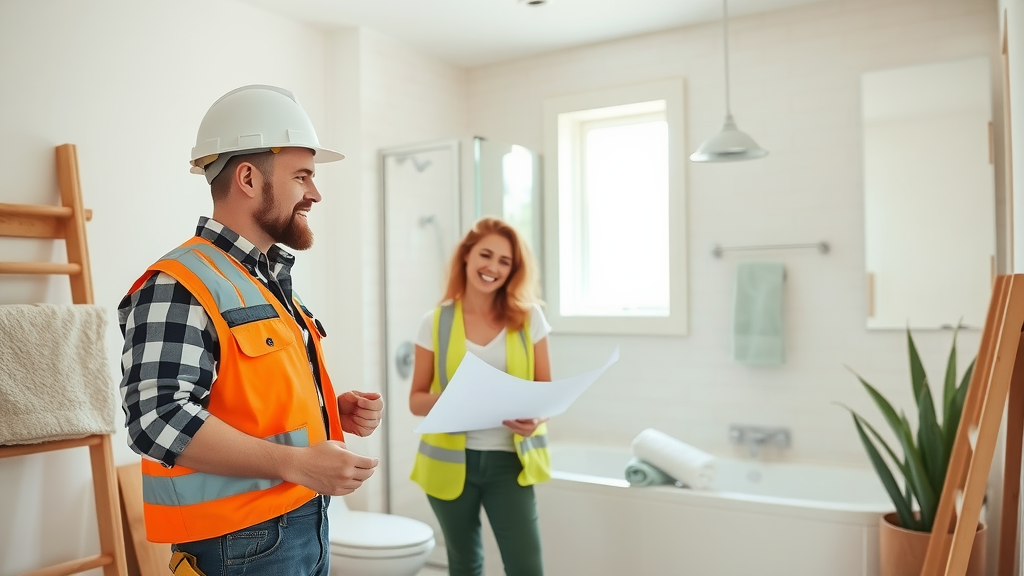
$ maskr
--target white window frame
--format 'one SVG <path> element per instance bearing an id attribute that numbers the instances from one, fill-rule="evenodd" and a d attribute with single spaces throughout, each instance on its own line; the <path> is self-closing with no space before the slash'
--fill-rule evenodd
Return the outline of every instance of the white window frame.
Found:
<path id="1" fill-rule="evenodd" d="M 683 83 L 681 79 L 666 80 L 548 99 L 544 102 L 544 140 L 548 167 L 545 171 L 544 229 L 545 278 L 547 313 L 554 333 L 661 335 L 686 336 L 688 329 L 688 301 L 686 191 L 686 164 Z M 579 125 L 601 119 L 601 113 L 588 111 L 664 100 L 664 113 L 668 128 L 669 152 L 669 273 L 670 291 L 668 316 L 563 316 L 561 312 L 559 206 L 577 202 L 581 195 L 575 188 L 579 180 Z M 637 114 L 644 113 L 641 106 Z"/>

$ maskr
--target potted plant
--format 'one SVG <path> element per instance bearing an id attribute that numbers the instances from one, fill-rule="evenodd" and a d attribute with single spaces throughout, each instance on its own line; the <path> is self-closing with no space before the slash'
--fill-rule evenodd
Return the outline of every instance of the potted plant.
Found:
<path id="1" fill-rule="evenodd" d="M 917 430 L 915 434 L 905 413 L 897 410 L 879 391 L 858 374 L 854 373 L 878 408 L 893 434 L 900 450 L 900 456 L 869 422 L 849 407 L 858 434 L 879 478 L 895 507 L 895 512 L 882 516 L 879 527 L 880 576 L 915 576 L 920 573 L 935 517 L 974 365 L 972 361 L 957 384 L 956 339 L 955 331 L 944 380 L 941 406 L 936 406 L 921 360 L 908 327 L 907 334 L 912 389 L 918 412 Z M 967 574 L 981 576 L 984 572 L 985 526 L 979 523 L 973 546 Z"/>

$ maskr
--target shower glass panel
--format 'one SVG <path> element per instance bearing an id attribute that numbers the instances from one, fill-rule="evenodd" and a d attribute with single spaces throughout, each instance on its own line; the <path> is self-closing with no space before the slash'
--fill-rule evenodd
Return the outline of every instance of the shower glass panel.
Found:
<path id="1" fill-rule="evenodd" d="M 474 141 L 475 190 L 474 201 L 477 208 L 474 217 L 493 216 L 501 218 L 516 228 L 528 245 L 538 265 L 541 265 L 541 162 L 539 154 L 521 146 L 497 142 L 477 137 Z"/>
<path id="2" fill-rule="evenodd" d="M 440 303 L 450 257 L 459 239 L 476 220 L 487 215 L 502 218 L 519 230 L 540 265 L 541 236 L 540 155 L 525 148 L 475 137 L 391 148 L 381 151 L 380 166 L 382 176 L 383 236 L 384 343 L 386 359 L 385 413 L 384 424 L 387 440 L 387 495 L 389 512 L 427 522 L 434 528 L 437 544 L 429 561 L 433 565 L 446 565 L 444 538 L 422 490 L 409 479 L 420 437 L 413 432 L 421 419 L 409 413 L 408 400 L 414 366 L 416 336 L 424 315 Z M 484 521 L 485 574 L 501 574 L 501 560 L 489 525 Z"/>
<path id="3" fill-rule="evenodd" d="M 386 372 L 385 425 L 387 433 L 388 495 L 390 512 L 426 522 L 434 528 L 437 543 L 430 561 L 437 564 L 445 564 L 443 536 L 422 490 L 408 479 L 420 439 L 413 431 L 420 419 L 409 412 L 408 403 L 414 355 L 414 344 L 423 316 L 437 305 L 442 296 L 449 256 L 460 234 L 459 141 L 451 141 L 383 150 L 381 154 L 383 198 L 383 265 L 385 349 L 387 361 Z"/>

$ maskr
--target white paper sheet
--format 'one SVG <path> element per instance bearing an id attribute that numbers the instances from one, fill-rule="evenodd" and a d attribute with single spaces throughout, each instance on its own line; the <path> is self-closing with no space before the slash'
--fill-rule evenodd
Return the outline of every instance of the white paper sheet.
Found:
<path id="1" fill-rule="evenodd" d="M 617 347 L 601 368 L 576 376 L 551 382 L 537 382 L 520 379 L 494 368 L 471 353 L 467 353 L 435 405 L 416 429 L 416 433 L 459 432 L 499 427 L 505 419 L 548 418 L 562 413 L 602 374 L 619 359 L 619 351 Z"/>

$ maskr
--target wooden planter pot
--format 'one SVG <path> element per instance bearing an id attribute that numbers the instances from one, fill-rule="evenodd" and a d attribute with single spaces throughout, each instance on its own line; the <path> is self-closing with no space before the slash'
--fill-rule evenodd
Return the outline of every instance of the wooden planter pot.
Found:
<path id="1" fill-rule="evenodd" d="M 879 548 L 880 576 L 918 576 L 922 568 L 931 533 L 908 530 L 901 527 L 897 514 L 893 512 L 882 516 L 879 523 Z M 984 576 L 985 568 L 985 556 L 986 528 L 980 522 L 975 535 L 966 576 Z M 952 540 L 952 533 L 946 537 Z"/>

